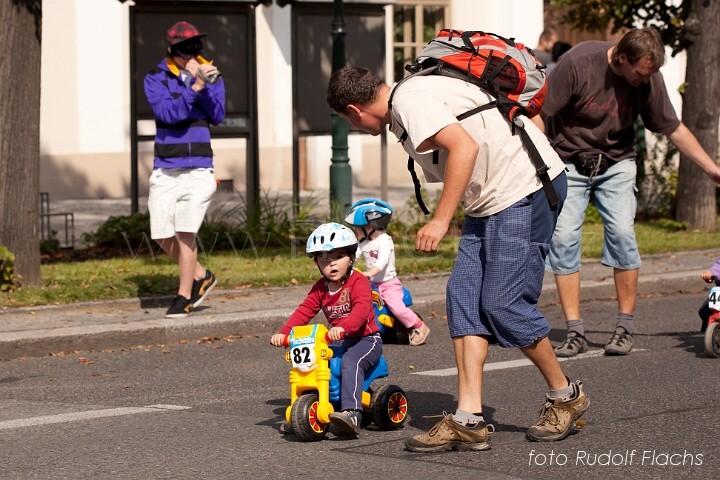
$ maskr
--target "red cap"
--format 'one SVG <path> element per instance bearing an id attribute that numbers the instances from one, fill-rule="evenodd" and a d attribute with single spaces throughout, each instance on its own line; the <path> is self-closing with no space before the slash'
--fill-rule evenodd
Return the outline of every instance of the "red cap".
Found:
<path id="1" fill-rule="evenodd" d="M 200 33 L 194 25 L 184 21 L 180 21 L 171 26 L 167 31 L 167 40 L 170 46 L 195 38 L 201 38 L 208 35 L 205 33 Z"/>

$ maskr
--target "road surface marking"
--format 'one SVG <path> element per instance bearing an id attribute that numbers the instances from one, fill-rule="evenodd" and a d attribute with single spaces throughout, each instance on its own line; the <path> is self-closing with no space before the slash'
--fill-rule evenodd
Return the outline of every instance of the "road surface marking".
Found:
<path id="1" fill-rule="evenodd" d="M 82 412 L 73 412 L 64 414 L 41 416 L 0 422 L 0 430 L 28 427 L 39 426 L 51 424 L 79 421 L 144 413 L 156 413 L 165 411 L 184 410 L 190 409 L 191 407 L 172 405 L 151 405 L 144 407 L 128 407 L 108 409 L 94 410 Z"/>
<path id="2" fill-rule="evenodd" d="M 530 360 L 524 358 L 522 359 L 514 360 L 490 363 L 485 363 L 484 371 L 499 370 L 529 366 L 533 365 Z M 427 371 L 419 372 L 413 372 L 412 374 L 417 375 L 434 376 L 438 377 L 447 376 L 453 376 L 457 375 L 457 368 L 451 368 Z M 604 355 L 604 350 L 600 349 L 595 350 L 591 350 L 585 353 L 577 355 L 573 357 L 562 358 L 558 358 L 558 362 L 580 360 Z M 634 349 L 633 352 L 639 352 L 644 351 L 644 349 Z"/>

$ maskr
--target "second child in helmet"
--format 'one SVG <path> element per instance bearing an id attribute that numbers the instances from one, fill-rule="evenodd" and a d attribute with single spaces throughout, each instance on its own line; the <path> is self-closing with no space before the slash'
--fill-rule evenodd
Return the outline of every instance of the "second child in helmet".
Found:
<path id="1" fill-rule="evenodd" d="M 356 234 L 359 238 L 358 259 L 361 254 L 367 267 L 363 273 L 372 283 L 376 284 L 382 299 L 396 318 L 405 326 L 408 331 L 410 345 L 417 346 L 424 344 L 430 332 L 429 328 L 416 313 L 405 305 L 403 298 L 403 286 L 397 276 L 395 265 L 394 243 L 392 237 L 385 231 L 392 217 L 393 209 L 387 202 L 373 198 L 365 198 L 354 203 L 345 219 L 347 223 L 353 226 Z"/>

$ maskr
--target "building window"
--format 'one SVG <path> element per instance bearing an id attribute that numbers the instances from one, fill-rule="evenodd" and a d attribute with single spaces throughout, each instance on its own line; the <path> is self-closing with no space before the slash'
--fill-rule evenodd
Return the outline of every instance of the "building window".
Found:
<path id="1" fill-rule="evenodd" d="M 442 28 L 446 27 L 449 16 L 449 0 L 416 1 L 404 0 L 398 0 L 393 9 L 393 51 L 394 81 L 399 81 L 407 73 L 404 69 L 405 65 L 413 62 L 423 48 L 436 34 Z"/>

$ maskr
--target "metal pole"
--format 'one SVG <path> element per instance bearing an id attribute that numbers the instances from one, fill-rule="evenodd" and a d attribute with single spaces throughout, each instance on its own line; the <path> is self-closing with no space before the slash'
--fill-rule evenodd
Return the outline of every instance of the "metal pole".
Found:
<path id="1" fill-rule="evenodd" d="M 347 122 L 333 111 L 332 116 L 332 153 L 330 171 L 330 205 L 332 218 L 336 219 L 341 217 L 349 208 L 352 202 L 352 170 L 349 164 L 348 149 L 348 135 L 349 127 Z M 334 0 L 334 18 L 331 31 L 333 41 L 332 54 L 332 72 L 345 65 L 345 25 L 343 11 L 343 0 Z"/>

